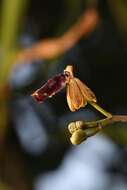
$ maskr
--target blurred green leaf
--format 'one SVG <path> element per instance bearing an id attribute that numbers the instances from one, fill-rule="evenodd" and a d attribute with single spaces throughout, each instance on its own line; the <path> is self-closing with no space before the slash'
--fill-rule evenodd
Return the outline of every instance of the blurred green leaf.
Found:
<path id="1" fill-rule="evenodd" d="M 104 130 L 104 133 L 109 137 L 115 142 L 119 144 L 121 144 L 126 145 L 127 143 L 127 122 L 116 122 L 108 125 L 107 126 Z"/>

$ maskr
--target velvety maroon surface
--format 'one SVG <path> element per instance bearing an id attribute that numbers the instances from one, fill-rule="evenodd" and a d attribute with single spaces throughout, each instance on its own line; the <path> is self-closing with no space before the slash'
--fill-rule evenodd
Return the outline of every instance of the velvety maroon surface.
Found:
<path id="1" fill-rule="evenodd" d="M 42 102 L 46 100 L 49 97 L 51 97 L 65 87 L 66 83 L 66 74 L 62 74 L 64 73 L 60 74 L 59 74 L 50 79 L 39 89 L 32 94 L 32 95 L 38 102 Z"/>

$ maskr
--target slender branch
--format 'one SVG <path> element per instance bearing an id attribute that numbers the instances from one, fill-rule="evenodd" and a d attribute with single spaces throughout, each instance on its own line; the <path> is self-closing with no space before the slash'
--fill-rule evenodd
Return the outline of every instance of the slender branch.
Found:
<path id="1" fill-rule="evenodd" d="M 108 125 L 121 122 L 127 122 L 127 115 L 112 115 L 112 117 L 100 120 L 89 122 L 87 122 L 83 121 L 82 124 L 82 128 L 84 124 L 90 127 L 96 127 L 98 124 L 102 126 L 102 128 L 108 126 L 106 125 L 110 126 Z"/>
<path id="2" fill-rule="evenodd" d="M 36 43 L 30 48 L 25 49 L 18 53 L 15 62 L 19 62 L 22 60 L 30 60 L 28 61 L 39 59 L 44 59 L 48 60 L 56 58 L 62 55 L 75 45 L 81 38 L 81 37 L 86 36 L 94 30 L 99 22 L 99 16 L 97 10 L 92 8 L 90 8 L 84 12 L 80 17 L 77 22 L 68 29 L 63 35 L 59 37 L 55 37 L 50 39 L 45 39 Z"/>
<path id="3" fill-rule="evenodd" d="M 68 126 L 69 131 L 71 134 L 70 141 L 71 139 L 72 144 L 77 145 L 81 143 L 89 137 L 93 136 L 94 135 L 104 128 L 107 127 L 111 126 L 111 124 L 123 123 L 127 123 L 127 115 L 111 115 L 113 116 L 109 118 L 109 117 L 105 119 L 89 122 L 81 121 L 71 122 Z"/>
<path id="4" fill-rule="evenodd" d="M 113 117 L 112 116 L 112 114 L 108 112 L 101 107 L 97 104 L 94 102 L 89 102 L 89 104 L 101 113 L 105 116 L 109 118 Z"/>

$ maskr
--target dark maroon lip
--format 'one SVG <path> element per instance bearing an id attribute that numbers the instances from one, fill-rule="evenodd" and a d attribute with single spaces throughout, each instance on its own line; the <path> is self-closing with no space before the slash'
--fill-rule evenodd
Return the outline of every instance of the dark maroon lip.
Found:
<path id="1" fill-rule="evenodd" d="M 46 97 L 37 92 L 35 92 L 31 95 L 37 102 L 41 103 L 45 101 L 48 97 Z"/>
<path id="2" fill-rule="evenodd" d="M 69 72 L 66 72 L 56 75 L 50 79 L 40 88 L 33 93 L 32 96 L 36 101 L 41 103 L 45 101 L 47 98 L 51 97 L 60 91 L 65 87 L 68 80 L 69 74 Z"/>

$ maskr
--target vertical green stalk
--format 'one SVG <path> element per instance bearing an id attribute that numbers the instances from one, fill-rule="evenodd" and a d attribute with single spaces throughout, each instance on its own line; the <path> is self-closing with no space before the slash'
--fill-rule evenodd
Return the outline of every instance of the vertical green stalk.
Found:
<path id="1" fill-rule="evenodd" d="M 17 34 L 17 30 L 18 30 L 21 19 L 21 17 L 24 11 L 24 9 L 26 5 L 27 0 L 3 0 L 2 11 L 2 16 L 1 14 L 2 19 L 1 28 L 1 33 L 0 37 L 2 46 L 2 48 L 10 49 L 15 47 L 14 46 L 16 41 Z"/>
<path id="2" fill-rule="evenodd" d="M 4 134 L 7 126 L 8 120 L 8 102 L 9 94 L 8 96 L 6 95 L 10 92 L 5 92 L 6 86 L 8 80 L 9 74 L 9 72 L 11 68 L 11 63 L 13 59 L 15 54 L 15 50 L 14 50 L 16 45 L 17 33 L 20 23 L 23 13 L 26 7 L 27 1 L 28 0 L 3 0 L 2 3 L 1 11 L 0 36 L 0 80 L 0 115 L 1 113 L 0 122 L 0 141 L 4 136 Z"/>
<path id="3" fill-rule="evenodd" d="M 8 71 L 10 70 L 12 58 L 14 55 L 14 49 L 16 45 L 17 33 L 21 19 L 27 3 L 27 0 L 3 0 L 2 8 L 1 12 L 1 20 L 0 43 L 1 54 L 0 71 L 0 81 L 3 83 L 8 77 Z"/>

